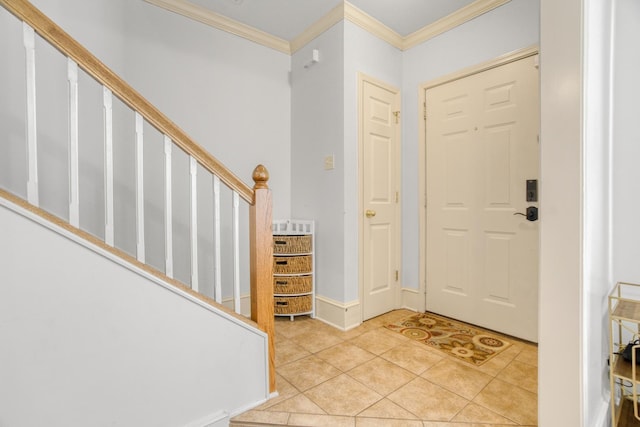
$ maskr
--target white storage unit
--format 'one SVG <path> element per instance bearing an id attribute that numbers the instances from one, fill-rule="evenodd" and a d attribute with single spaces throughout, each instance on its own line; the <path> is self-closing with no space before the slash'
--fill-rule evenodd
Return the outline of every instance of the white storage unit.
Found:
<path id="1" fill-rule="evenodd" d="M 275 316 L 289 316 L 293 322 L 294 316 L 303 315 L 309 315 L 315 318 L 315 248 L 314 221 L 308 220 L 274 220 L 272 227 L 274 246 L 273 256 L 274 312 Z"/>

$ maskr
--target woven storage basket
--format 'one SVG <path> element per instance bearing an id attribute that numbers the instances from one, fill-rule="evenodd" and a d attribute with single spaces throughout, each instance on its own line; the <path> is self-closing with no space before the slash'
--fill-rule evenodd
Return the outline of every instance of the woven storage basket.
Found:
<path id="1" fill-rule="evenodd" d="M 274 314 L 294 314 L 299 313 L 310 312 L 312 308 L 312 300 L 311 295 L 307 295 L 303 296 L 279 297 L 274 297 Z"/>
<path id="2" fill-rule="evenodd" d="M 294 276 L 290 277 L 276 277 L 273 279 L 274 285 L 274 294 L 295 294 L 311 292 L 312 290 L 312 276 Z"/>
<path id="3" fill-rule="evenodd" d="M 311 235 L 273 235 L 274 247 L 274 254 L 285 254 L 308 253 L 312 253 L 312 244 Z"/>
<path id="4" fill-rule="evenodd" d="M 274 257 L 273 264 L 273 270 L 274 274 L 308 273 L 311 273 L 312 269 L 312 257 L 309 255 L 304 255 L 302 256 L 280 257 Z"/>

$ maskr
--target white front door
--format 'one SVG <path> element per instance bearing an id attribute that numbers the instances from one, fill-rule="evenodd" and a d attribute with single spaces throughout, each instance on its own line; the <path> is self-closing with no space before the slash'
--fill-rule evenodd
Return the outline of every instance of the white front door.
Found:
<path id="1" fill-rule="evenodd" d="M 362 253 L 363 321 L 394 309 L 398 307 L 399 282 L 399 259 L 398 255 L 399 243 L 399 159 L 399 91 L 378 82 L 361 79 L 361 181 L 362 185 L 361 192 Z"/>
<path id="2" fill-rule="evenodd" d="M 538 72 L 535 56 L 516 61 L 426 90 L 426 174 L 427 228 L 426 246 L 427 310 L 532 341 L 537 341 L 538 259 L 539 242 L 538 221 L 529 221 L 522 215 L 529 206 L 538 207 L 537 201 L 527 201 L 527 180 L 539 180 L 539 93 Z"/>

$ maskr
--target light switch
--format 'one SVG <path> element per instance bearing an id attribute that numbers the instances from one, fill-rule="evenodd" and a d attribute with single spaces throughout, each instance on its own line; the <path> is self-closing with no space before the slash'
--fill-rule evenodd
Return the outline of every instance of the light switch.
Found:
<path id="1" fill-rule="evenodd" d="M 324 159 L 324 169 L 326 170 L 330 170 L 334 169 L 334 154 L 327 156 Z"/>

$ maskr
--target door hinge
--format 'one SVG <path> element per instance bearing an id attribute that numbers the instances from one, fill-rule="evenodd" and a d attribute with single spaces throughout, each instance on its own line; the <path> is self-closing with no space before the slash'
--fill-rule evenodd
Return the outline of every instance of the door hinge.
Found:
<path id="1" fill-rule="evenodd" d="M 426 101 L 425 103 L 424 101 L 423 106 L 423 118 L 426 122 L 427 116 Z"/>
<path id="2" fill-rule="evenodd" d="M 399 201 L 399 193 L 397 190 L 395 193 L 395 202 L 398 203 Z"/>
<path id="3" fill-rule="evenodd" d="M 394 111 L 393 114 L 395 116 L 396 124 L 400 123 L 399 122 L 400 111 Z"/>
<path id="4" fill-rule="evenodd" d="M 398 281 L 399 279 L 399 272 L 397 269 L 395 272 L 395 280 Z"/>

